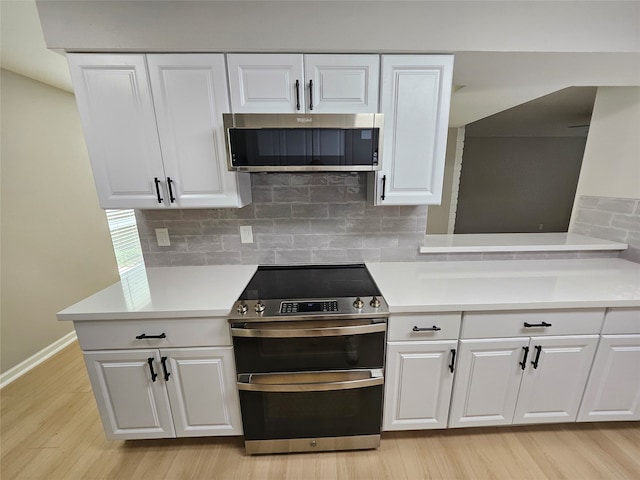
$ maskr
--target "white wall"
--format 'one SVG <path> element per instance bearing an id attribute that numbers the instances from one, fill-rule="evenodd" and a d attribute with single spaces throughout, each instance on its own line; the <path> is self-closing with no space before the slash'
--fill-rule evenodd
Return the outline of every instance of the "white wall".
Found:
<path id="1" fill-rule="evenodd" d="M 105 214 L 99 207 L 74 96 L 69 93 L 2 69 L 1 74 L 1 215 L 2 219 L 1 242 L 1 344 L 0 371 L 4 372 L 61 338 L 73 329 L 71 322 L 57 322 L 55 313 L 119 279 Z"/>
<path id="2" fill-rule="evenodd" d="M 632 198 L 640 199 L 640 87 L 600 87 L 597 92 L 578 185 L 576 197 L 583 195 L 607 197 Z"/>

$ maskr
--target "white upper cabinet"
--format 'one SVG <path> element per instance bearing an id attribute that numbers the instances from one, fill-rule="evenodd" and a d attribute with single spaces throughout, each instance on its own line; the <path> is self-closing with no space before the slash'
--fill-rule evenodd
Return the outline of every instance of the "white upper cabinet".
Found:
<path id="1" fill-rule="evenodd" d="M 227 59 L 232 110 L 235 113 L 377 113 L 378 107 L 379 55 L 312 55 L 290 54 L 228 54 Z"/>
<path id="2" fill-rule="evenodd" d="M 67 54 L 99 197 L 101 208 L 160 208 L 173 207 L 192 208 L 239 207 L 251 202 L 249 175 L 227 172 L 221 114 L 229 111 L 224 58 L 221 54 L 166 55 L 100 54 Z"/>
<path id="3" fill-rule="evenodd" d="M 306 113 L 378 113 L 379 73 L 379 55 L 304 55 L 305 82 L 307 98 Z"/>
<path id="4" fill-rule="evenodd" d="M 238 174 L 227 170 L 222 114 L 229 112 L 225 63 L 223 55 L 201 54 L 160 54 L 147 56 L 157 123 L 164 165 L 166 185 L 170 205 L 182 208 L 196 208 L 202 206 L 237 207 L 250 203 L 251 197 L 248 174 Z"/>
<path id="5" fill-rule="evenodd" d="M 382 169 L 372 174 L 369 183 L 370 192 L 375 205 L 405 205 L 440 204 L 441 200 L 453 69 L 453 55 L 382 55 L 381 111 L 384 115 L 384 125 Z"/>
<path id="6" fill-rule="evenodd" d="M 162 185 L 154 181 L 164 182 L 164 170 L 156 126 L 154 108 L 147 73 L 144 55 L 114 54 L 67 54 L 71 75 L 100 203 L 103 208 L 157 208 L 159 203 L 156 188 L 162 189 Z"/>
<path id="7" fill-rule="evenodd" d="M 302 54 L 228 54 L 227 58 L 229 77 L 229 87 L 233 113 L 294 113 L 298 111 L 304 111 L 305 95 L 302 58 Z"/>

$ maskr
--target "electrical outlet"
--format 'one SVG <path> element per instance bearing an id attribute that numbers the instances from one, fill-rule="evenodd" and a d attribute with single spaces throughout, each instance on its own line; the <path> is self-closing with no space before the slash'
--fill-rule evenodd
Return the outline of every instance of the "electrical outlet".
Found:
<path id="1" fill-rule="evenodd" d="M 167 228 L 156 228 L 155 230 L 157 241 L 158 246 L 170 246 L 170 240 Z"/>
<path id="2" fill-rule="evenodd" d="M 252 227 L 250 226 L 240 226 L 240 231 L 241 243 L 253 243 Z"/>

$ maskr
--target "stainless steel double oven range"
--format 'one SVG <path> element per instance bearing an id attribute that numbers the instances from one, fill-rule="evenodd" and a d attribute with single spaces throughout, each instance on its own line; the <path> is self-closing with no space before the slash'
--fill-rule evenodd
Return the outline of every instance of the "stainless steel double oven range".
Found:
<path id="1" fill-rule="evenodd" d="M 267 453 L 377 448 L 380 441 L 384 379 L 384 362 L 388 307 L 364 264 L 343 265 L 260 266 L 231 311 L 230 315 L 246 450 L 250 454 Z"/>

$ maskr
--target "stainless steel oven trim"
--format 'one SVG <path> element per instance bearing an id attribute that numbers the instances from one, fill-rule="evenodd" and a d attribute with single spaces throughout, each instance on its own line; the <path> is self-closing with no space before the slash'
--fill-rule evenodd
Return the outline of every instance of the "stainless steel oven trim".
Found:
<path id="1" fill-rule="evenodd" d="M 370 319 L 355 322 L 339 324 L 335 321 L 297 321 L 287 322 L 253 323 L 249 322 L 240 324 L 236 323 L 232 324 L 231 329 L 232 336 L 237 337 L 280 338 L 297 338 L 320 337 L 354 335 L 358 335 L 381 332 L 385 332 L 387 328 L 386 322 L 375 322 Z"/>
<path id="2" fill-rule="evenodd" d="M 370 370 L 328 371 L 316 372 L 274 373 L 248 374 L 238 374 L 237 390 L 265 392 L 308 392 L 344 390 L 362 388 L 385 384 L 382 369 L 372 369 Z M 260 383 L 262 379 L 266 383 Z"/>
<path id="3" fill-rule="evenodd" d="M 251 440 L 245 441 L 246 453 L 251 454 L 289 453 L 296 452 L 323 451 L 358 450 L 365 449 L 374 449 L 380 447 L 380 434 L 376 435 L 363 435 L 336 437 L 303 438 L 289 439 L 259 440 Z"/>
<path id="4" fill-rule="evenodd" d="M 223 113 L 223 125 L 227 159 L 227 167 L 229 171 L 246 172 L 272 172 L 295 171 L 311 172 L 330 171 L 373 171 L 380 170 L 382 166 L 383 136 L 384 114 L 379 113 L 343 114 L 304 114 L 300 113 L 274 114 L 267 113 L 259 114 L 243 114 Z M 285 167 L 279 166 L 233 167 L 231 160 L 231 151 L 229 133 L 229 128 L 375 128 L 379 128 L 378 151 L 378 165 L 334 166 L 320 166 L 314 165 Z"/>

